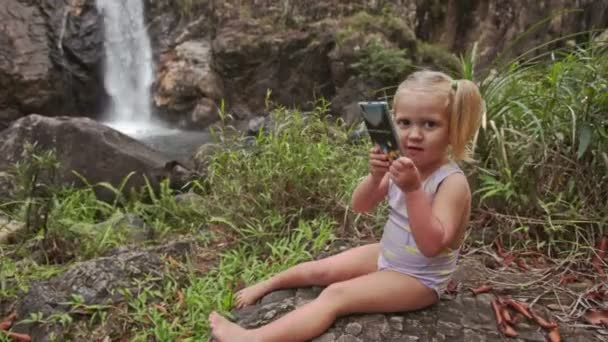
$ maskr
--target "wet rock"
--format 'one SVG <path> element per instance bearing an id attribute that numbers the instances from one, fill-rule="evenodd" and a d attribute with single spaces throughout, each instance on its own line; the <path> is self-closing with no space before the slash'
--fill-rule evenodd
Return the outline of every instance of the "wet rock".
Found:
<path id="1" fill-rule="evenodd" d="M 181 128 L 203 128 L 216 121 L 220 118 L 218 104 L 224 95 L 222 82 L 218 75 L 211 69 L 211 54 L 210 43 L 204 39 L 196 41 L 187 41 L 177 46 L 174 51 L 165 53 L 161 60 L 161 64 L 157 82 L 158 86 L 154 98 L 155 105 L 166 115 L 168 121 L 177 122 Z"/>

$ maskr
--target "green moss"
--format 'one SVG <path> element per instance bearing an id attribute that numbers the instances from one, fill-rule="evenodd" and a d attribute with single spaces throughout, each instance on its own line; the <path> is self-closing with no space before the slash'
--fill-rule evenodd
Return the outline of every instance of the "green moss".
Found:
<path id="1" fill-rule="evenodd" d="M 416 64 L 427 67 L 444 71 L 455 76 L 459 74 L 461 67 L 459 59 L 452 53 L 446 49 L 440 46 L 423 42 L 418 42 L 416 50 Z"/>
<path id="2" fill-rule="evenodd" d="M 403 48 L 416 40 L 415 35 L 412 29 L 406 25 L 404 21 L 397 17 L 393 16 L 390 12 L 386 12 L 381 15 L 377 15 L 371 14 L 365 11 L 361 11 L 343 20 L 342 27 L 337 34 L 336 41 L 338 45 L 344 42 L 355 33 L 361 32 L 366 33 L 381 33 L 391 40 L 396 42 Z"/>

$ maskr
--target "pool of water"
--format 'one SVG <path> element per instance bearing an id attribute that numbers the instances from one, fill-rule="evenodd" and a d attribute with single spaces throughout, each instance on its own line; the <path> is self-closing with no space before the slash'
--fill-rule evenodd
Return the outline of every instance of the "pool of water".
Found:
<path id="1" fill-rule="evenodd" d="M 162 152 L 169 157 L 177 159 L 188 159 L 195 153 L 199 146 L 211 141 L 211 135 L 207 130 L 201 131 L 187 131 L 159 126 L 143 123 L 112 122 L 112 123 L 105 122 L 104 124 L 122 133 L 142 142 L 150 147 Z"/>

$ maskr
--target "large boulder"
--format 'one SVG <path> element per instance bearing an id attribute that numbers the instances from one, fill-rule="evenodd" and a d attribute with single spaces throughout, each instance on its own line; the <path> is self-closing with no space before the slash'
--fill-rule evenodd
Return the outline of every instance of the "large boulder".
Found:
<path id="1" fill-rule="evenodd" d="M 29 318 L 31 314 L 40 314 L 44 318 L 54 315 L 60 315 L 71 311 L 71 307 L 68 303 L 77 297 L 81 299 L 83 305 L 112 305 L 123 299 L 123 291 L 128 291 L 137 297 L 139 289 L 137 283 L 150 278 L 163 279 L 165 262 L 163 256 L 167 256 L 180 260 L 193 251 L 194 245 L 189 241 L 179 241 L 147 250 L 120 250 L 110 255 L 75 264 L 62 274 L 53 277 L 47 280 L 35 281 L 30 287 L 28 291 L 16 304 L 16 312 L 19 320 Z M 67 328 L 56 322 L 47 324 L 21 323 L 13 327 L 12 331 L 29 334 L 34 341 L 51 341 L 62 340 Z M 105 337 L 100 335 L 99 340 Z"/>
<path id="2" fill-rule="evenodd" d="M 516 338 L 506 337 L 499 332 L 491 302 L 496 299 L 496 295 L 491 293 L 475 295 L 468 289 L 476 287 L 495 277 L 488 274 L 481 260 L 470 257 L 463 260 L 454 277 L 459 289 L 456 294 L 445 294 L 438 304 L 426 309 L 412 312 L 404 312 L 377 314 L 360 314 L 341 317 L 322 335 L 312 340 L 312 342 L 343 342 L 347 341 L 366 342 L 437 341 L 457 341 L 462 342 L 485 341 L 511 341 L 526 342 L 547 341 L 547 332 L 540 328 L 536 323 L 521 316 L 521 321 L 514 326 L 518 334 Z M 232 315 L 238 324 L 247 328 L 257 328 L 275 320 L 289 312 L 315 299 L 323 289 L 319 287 L 302 288 L 279 290 L 266 295 L 253 305 L 240 309 L 233 310 Z M 560 322 L 559 331 L 564 341 L 604 341 L 603 336 L 589 329 L 580 328 L 566 322 Z M 534 307 L 534 312 L 543 317 L 550 317 L 553 315 L 538 301 Z M 520 279 L 512 273 L 506 273 L 501 279 L 505 284 L 517 278 L 516 285 Z M 522 290 L 512 293 L 515 298 L 519 293 L 523 297 L 532 298 L 537 297 Z M 530 274 L 526 275 L 522 273 L 520 278 L 529 280 Z"/>
<path id="3" fill-rule="evenodd" d="M 214 66 L 224 80 L 228 103 L 233 105 L 234 112 L 238 118 L 244 118 L 265 110 L 268 89 L 272 91 L 271 100 L 286 106 L 297 106 L 305 110 L 310 108 L 314 99 L 320 97 L 331 98 L 335 92 L 331 80 L 330 62 L 328 54 L 333 45 L 332 31 L 320 29 L 300 30 L 277 30 L 273 25 L 253 20 L 235 20 L 220 28 L 213 42 Z"/>
<path id="4" fill-rule="evenodd" d="M 219 108 L 218 104 L 224 96 L 222 82 L 218 75 L 211 69 L 211 50 L 210 43 L 204 39 L 195 41 L 187 41 L 177 46 L 173 52 L 164 54 L 161 63 L 154 100 L 156 107 L 163 112 L 169 121 L 176 122 L 183 128 L 204 128 L 219 119 Z"/>
<path id="5" fill-rule="evenodd" d="M 27 114 L 35 112 L 47 115 L 57 115 L 76 112 L 91 114 L 103 99 L 100 64 L 103 46 L 98 14 L 95 9 L 94 1 L 79 1 L 45 0 L 34 4 L 30 1 L 20 0 L 8 0 L 0 2 L 0 45 L 0 126 L 6 127 L 8 122 Z"/>
<path id="6" fill-rule="evenodd" d="M 183 176 L 187 174 L 186 169 L 159 152 L 107 126 L 88 118 L 57 117 L 53 118 L 32 114 L 15 121 L 11 126 L 0 133 L 0 153 L 3 157 L 0 161 L 0 171 L 8 171 L 17 162 L 23 159 L 24 146 L 28 143 L 36 143 L 41 150 L 54 150 L 60 165 L 55 181 L 60 184 L 73 184 L 77 186 L 83 185 L 82 181 L 73 171 L 81 175 L 91 184 L 102 182 L 108 182 L 117 188 L 129 173 L 134 172 L 127 183 L 125 189 L 145 185 L 144 176 L 154 185 L 166 177 L 178 181 L 181 176 L 175 177 L 178 173 Z M 99 188 L 99 194 L 105 199 L 110 195 Z"/>

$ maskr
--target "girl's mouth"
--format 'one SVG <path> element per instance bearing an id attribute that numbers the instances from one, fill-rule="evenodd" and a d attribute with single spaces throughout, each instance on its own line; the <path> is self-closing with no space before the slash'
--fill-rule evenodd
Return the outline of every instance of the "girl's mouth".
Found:
<path id="1" fill-rule="evenodd" d="M 417 156 L 423 152 L 423 150 L 421 147 L 413 146 L 407 146 L 406 149 L 405 153 L 410 157 L 414 157 Z"/>

